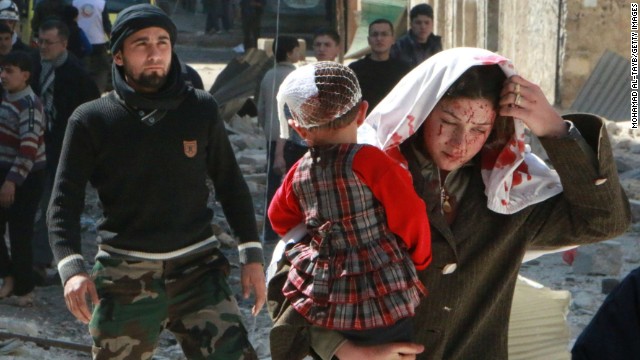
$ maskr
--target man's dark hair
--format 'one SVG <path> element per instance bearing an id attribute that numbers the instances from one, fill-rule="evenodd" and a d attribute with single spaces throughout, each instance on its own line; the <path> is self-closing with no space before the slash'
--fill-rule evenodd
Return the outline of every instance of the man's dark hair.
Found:
<path id="1" fill-rule="evenodd" d="M 13 32 L 10 27 L 3 22 L 1 23 L 0 24 L 0 34 L 7 34 L 5 33 L 13 34 Z"/>
<path id="2" fill-rule="evenodd" d="M 419 4 L 413 7 L 410 11 L 410 21 L 413 21 L 417 16 L 422 15 L 426 16 L 432 19 L 433 21 L 434 16 L 433 12 L 433 8 L 428 4 L 422 3 L 424 4 Z"/>
<path id="3" fill-rule="evenodd" d="M 274 52 L 276 62 L 281 62 L 287 60 L 287 54 L 300 45 L 295 37 L 284 35 L 281 36 L 278 36 L 277 41 L 274 41 L 272 48 L 273 54 Z"/>
<path id="4" fill-rule="evenodd" d="M 65 5 L 63 8 L 63 21 L 67 23 L 71 23 L 73 21 L 78 17 L 79 13 L 78 9 L 76 7 L 69 5 Z"/>
<path id="5" fill-rule="evenodd" d="M 17 67 L 22 71 L 32 72 L 32 67 L 33 65 L 32 60 L 32 56 L 27 53 L 23 51 L 12 51 L 3 57 L 0 61 L 0 67 L 9 66 L 13 66 Z"/>
<path id="6" fill-rule="evenodd" d="M 57 29 L 59 37 L 65 41 L 69 39 L 70 32 L 68 26 L 61 21 L 56 19 L 46 20 L 40 27 L 39 30 L 39 35 L 46 31 Z"/>
<path id="7" fill-rule="evenodd" d="M 327 28 L 320 28 L 314 32 L 313 38 L 314 42 L 316 38 L 320 36 L 328 36 L 331 38 L 339 45 L 341 41 L 340 36 L 335 30 Z"/>
<path id="8" fill-rule="evenodd" d="M 382 18 L 378 18 L 369 24 L 369 31 L 370 31 L 372 26 L 376 24 L 388 24 L 390 27 L 392 36 L 394 33 L 394 27 L 392 22 L 386 19 Z"/>

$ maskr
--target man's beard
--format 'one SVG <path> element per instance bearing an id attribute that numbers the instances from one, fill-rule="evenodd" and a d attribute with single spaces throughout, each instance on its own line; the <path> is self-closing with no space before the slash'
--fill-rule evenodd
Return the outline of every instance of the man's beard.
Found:
<path id="1" fill-rule="evenodd" d="M 148 74 L 141 74 L 137 77 L 132 76 L 132 74 L 127 74 L 127 78 L 134 83 L 139 87 L 158 90 L 165 84 L 168 75 L 161 75 L 156 72 L 153 72 Z"/>

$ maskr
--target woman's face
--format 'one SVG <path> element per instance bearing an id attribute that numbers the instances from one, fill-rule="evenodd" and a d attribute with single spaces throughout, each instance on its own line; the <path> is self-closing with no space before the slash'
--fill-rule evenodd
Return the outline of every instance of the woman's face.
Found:
<path id="1" fill-rule="evenodd" d="M 456 99 L 441 99 L 427 118 L 423 127 L 425 146 L 430 156 L 439 169 L 449 171 L 455 170 L 473 158 L 482 148 L 492 129 L 496 115 L 496 112 L 490 100 L 482 99 L 454 98 Z"/>

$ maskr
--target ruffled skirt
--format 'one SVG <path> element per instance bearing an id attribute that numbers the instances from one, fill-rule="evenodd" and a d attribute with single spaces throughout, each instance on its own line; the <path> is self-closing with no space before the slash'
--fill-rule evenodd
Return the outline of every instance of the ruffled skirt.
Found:
<path id="1" fill-rule="evenodd" d="M 426 295 L 426 289 L 418 278 L 415 268 L 403 245 L 395 239 L 384 239 L 355 247 L 332 251 L 326 255 L 313 240 L 296 244 L 285 253 L 292 266 L 282 292 L 290 301 L 293 307 L 312 324 L 335 330 L 362 330 L 390 326 L 400 319 L 413 316 L 421 296 Z"/>

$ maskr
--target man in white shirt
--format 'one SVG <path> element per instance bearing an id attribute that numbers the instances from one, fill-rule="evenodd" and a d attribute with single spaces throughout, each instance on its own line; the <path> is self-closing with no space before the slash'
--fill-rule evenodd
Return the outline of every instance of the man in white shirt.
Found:
<path id="1" fill-rule="evenodd" d="M 109 40 L 108 35 L 111 31 L 111 23 L 109 18 L 105 0 L 73 0 L 73 6 L 77 8 L 79 12 L 77 23 L 79 27 L 84 31 L 92 45 L 92 51 L 90 55 L 84 58 L 86 68 L 90 75 L 97 85 L 102 94 L 109 89 L 109 76 L 111 69 L 111 60 L 108 51 L 108 46 Z"/>

